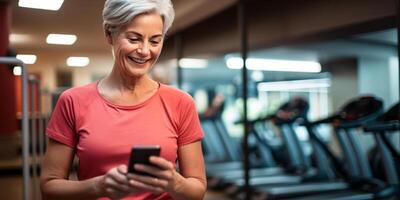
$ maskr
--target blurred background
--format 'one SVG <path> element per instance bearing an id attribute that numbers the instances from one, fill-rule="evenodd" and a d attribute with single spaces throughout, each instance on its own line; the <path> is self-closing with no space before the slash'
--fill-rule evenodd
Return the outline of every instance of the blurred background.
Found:
<path id="1" fill-rule="evenodd" d="M 246 0 L 248 46 L 248 57 L 246 64 L 248 71 L 248 118 L 252 123 L 252 128 L 260 130 L 249 139 L 254 148 L 250 152 L 251 168 L 279 167 L 284 168 L 284 173 L 303 177 L 307 168 L 321 170 L 314 158 L 317 147 L 313 146 L 309 130 L 301 123 L 290 124 L 293 129 L 296 143 L 308 165 L 301 163 L 302 170 L 294 172 L 286 169 L 299 167 L 290 156 L 292 145 L 284 134 L 285 130 L 276 119 L 284 104 L 300 98 L 308 104 L 305 113 L 298 118 L 314 121 L 345 111 L 344 107 L 362 97 L 370 97 L 382 104 L 375 111 L 371 106 L 361 107 L 359 119 L 370 114 L 376 114 L 374 121 L 399 102 L 398 0 Z M 151 72 L 154 80 L 181 88 L 193 96 L 201 118 L 206 137 L 203 143 L 211 183 L 207 199 L 243 199 L 243 182 L 219 177 L 219 171 L 210 166 L 217 164 L 243 160 L 243 153 L 240 147 L 244 135 L 243 120 L 242 75 L 241 40 L 239 28 L 238 0 L 173 0 L 176 16 L 174 23 L 167 36 L 159 61 Z M 0 0 L 0 56 L 17 57 L 25 62 L 29 73 L 29 118 L 32 138 L 30 150 L 32 180 L 31 199 L 40 199 L 37 176 L 40 168 L 40 162 L 46 143 L 43 132 L 59 94 L 67 88 L 84 85 L 99 80 L 110 72 L 113 62 L 110 46 L 106 43 L 102 27 L 102 11 L 104 0 L 63 0 L 58 8 L 28 8 L 29 1 L 17 0 Z M 22 199 L 21 142 L 21 67 L 13 65 L 0 65 L 0 195 L 6 199 Z M 349 174 L 369 168 L 370 173 L 348 175 L 380 179 L 382 184 L 393 185 L 381 171 L 389 170 L 374 160 L 373 151 L 377 152 L 379 148 L 375 134 L 361 134 L 363 125 L 373 123 L 365 120 L 356 129 L 360 150 L 354 159 L 365 157 L 366 167 L 362 168 L 362 161 L 354 163 L 361 169 L 352 171 L 342 142 L 336 138 L 336 130 L 330 121 L 316 127 L 319 137 L 335 155 Z M 398 132 L 387 136 L 395 152 L 399 152 L 400 141 Z M 259 198 L 267 198 L 269 191 L 253 184 Z M 259 146 L 266 146 L 272 156 L 267 158 L 261 155 Z M 53 42 L 50 34 L 67 34 L 66 38 Z M 348 183 L 346 176 L 335 176 L 323 180 L 340 180 Z M 345 193 L 343 187 L 337 186 L 336 190 Z M 226 184 L 235 192 L 227 192 Z M 50 1 L 43 1 L 46 5 L 51 6 Z M 305 182 L 301 182 L 289 185 L 301 185 Z M 219 125 L 215 128 L 216 119 Z M 237 170 L 243 169 L 240 165 Z"/>

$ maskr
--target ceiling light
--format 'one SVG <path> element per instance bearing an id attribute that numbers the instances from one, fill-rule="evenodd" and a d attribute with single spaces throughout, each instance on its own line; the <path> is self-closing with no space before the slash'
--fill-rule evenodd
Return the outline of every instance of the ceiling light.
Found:
<path id="1" fill-rule="evenodd" d="M 46 39 L 46 43 L 51 44 L 67 45 L 71 45 L 74 44 L 77 39 L 77 37 L 76 35 L 62 34 L 49 34 Z"/>
<path id="2" fill-rule="evenodd" d="M 326 78 L 322 78 L 324 79 L 312 79 L 304 80 L 286 81 L 266 82 L 258 83 L 257 87 L 259 91 L 283 91 L 292 90 L 309 89 L 322 88 L 326 88 L 330 87 L 331 84 L 330 79 Z"/>
<path id="3" fill-rule="evenodd" d="M 59 10 L 62 5 L 64 0 L 19 0 L 19 1 L 18 5 L 21 7 L 32 8 L 37 9 L 52 10 L 54 11 Z"/>
<path id="4" fill-rule="evenodd" d="M 84 67 L 88 65 L 90 61 L 91 60 L 87 57 L 69 57 L 67 60 L 67 65 L 71 67 Z"/>
<path id="5" fill-rule="evenodd" d="M 32 36 L 27 34 L 16 34 L 14 33 L 9 35 L 9 41 L 13 44 L 27 43 L 28 42 L 31 40 L 32 40 Z"/>
<path id="6" fill-rule="evenodd" d="M 183 58 L 179 60 L 179 66 L 183 68 L 187 68 L 196 69 L 206 68 L 208 63 L 208 61 L 204 59 L 199 59 L 187 58 Z"/>
<path id="7" fill-rule="evenodd" d="M 251 58 L 246 59 L 246 65 L 247 69 L 251 70 L 274 71 L 297 72 L 303 72 L 318 73 L 321 71 L 321 67 L 320 63 L 312 61 L 303 61 L 287 60 L 267 59 Z M 228 68 L 233 69 L 241 69 L 243 66 L 243 59 L 238 57 L 231 57 L 226 60 L 226 64 Z"/>
<path id="8" fill-rule="evenodd" d="M 22 74 L 22 70 L 21 66 L 14 66 L 13 70 L 13 74 L 16 76 L 21 76 Z"/>
<path id="9" fill-rule="evenodd" d="M 20 60 L 26 64 L 33 64 L 35 63 L 37 58 L 36 55 L 24 54 L 19 54 L 15 57 Z"/>

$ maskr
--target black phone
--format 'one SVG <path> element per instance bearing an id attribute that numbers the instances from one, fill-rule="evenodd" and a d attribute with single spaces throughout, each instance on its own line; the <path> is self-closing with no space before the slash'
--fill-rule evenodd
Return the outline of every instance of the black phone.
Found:
<path id="1" fill-rule="evenodd" d="M 160 156 L 161 147 L 158 145 L 136 145 L 132 147 L 128 166 L 128 172 L 131 173 L 139 174 L 140 175 L 151 176 L 150 174 L 143 172 L 135 170 L 134 167 L 135 164 L 142 164 L 154 166 L 155 165 L 151 164 L 149 160 L 150 156 Z"/>

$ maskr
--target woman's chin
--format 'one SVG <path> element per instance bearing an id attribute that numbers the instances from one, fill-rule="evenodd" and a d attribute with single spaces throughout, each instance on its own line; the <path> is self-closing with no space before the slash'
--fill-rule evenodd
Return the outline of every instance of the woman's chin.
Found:
<path id="1" fill-rule="evenodd" d="M 139 78 L 146 75 L 148 72 L 148 68 L 139 69 L 135 68 L 136 69 L 128 69 L 126 72 L 128 73 L 126 74 L 128 77 L 135 78 Z"/>
<path id="2" fill-rule="evenodd" d="M 132 63 L 126 63 L 124 66 L 125 70 L 124 68 L 121 72 L 125 74 L 124 75 L 129 77 L 136 78 L 141 77 L 145 75 L 149 72 L 151 68 L 151 64 L 149 63 L 142 64 Z"/>

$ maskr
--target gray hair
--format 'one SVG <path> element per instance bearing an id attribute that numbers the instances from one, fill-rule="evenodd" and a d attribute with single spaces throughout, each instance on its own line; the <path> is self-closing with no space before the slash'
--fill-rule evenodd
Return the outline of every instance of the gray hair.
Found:
<path id="1" fill-rule="evenodd" d="M 141 14 L 147 13 L 155 11 L 159 13 L 163 20 L 163 34 L 165 34 L 171 26 L 175 15 L 173 7 L 171 0 L 106 0 L 103 11 L 103 27 L 107 34 L 118 32 L 121 27 L 127 24 L 135 17 Z"/>

